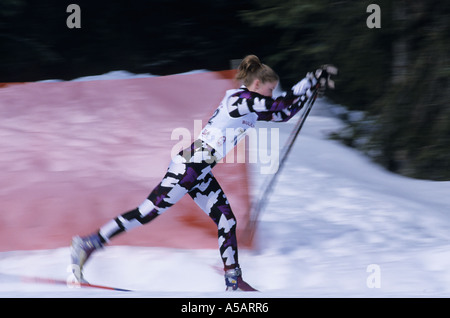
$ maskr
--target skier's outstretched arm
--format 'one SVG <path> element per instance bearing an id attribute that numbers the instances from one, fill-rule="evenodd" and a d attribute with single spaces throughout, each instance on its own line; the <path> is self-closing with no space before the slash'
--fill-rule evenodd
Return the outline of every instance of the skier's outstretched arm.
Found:
<path id="1" fill-rule="evenodd" d="M 307 73 L 309 74 L 290 89 L 285 96 L 281 96 L 275 99 L 247 90 L 242 91 L 235 93 L 229 101 L 228 108 L 229 112 L 232 117 L 239 117 L 252 112 L 257 113 L 259 121 L 268 121 L 283 122 L 287 121 L 296 115 L 302 108 L 306 102 L 313 94 L 315 90 L 324 91 L 326 87 L 330 87 L 335 86 L 329 76 L 335 73 L 328 64 L 312 73 Z M 329 68 L 331 71 L 327 72 Z"/>

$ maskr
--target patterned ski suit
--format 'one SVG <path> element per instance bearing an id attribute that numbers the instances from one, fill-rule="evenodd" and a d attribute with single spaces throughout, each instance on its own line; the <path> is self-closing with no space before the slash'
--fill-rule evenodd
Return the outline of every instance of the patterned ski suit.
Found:
<path id="1" fill-rule="evenodd" d="M 197 140 L 188 148 L 182 151 L 173 158 L 164 177 L 139 207 L 123 214 L 105 224 L 99 231 L 100 238 L 105 242 L 118 234 L 151 221 L 161 214 L 181 199 L 185 194 L 189 194 L 204 212 L 208 214 L 217 226 L 220 253 L 225 270 L 232 269 L 239 267 L 236 233 L 236 220 L 226 196 L 212 172 L 212 167 L 244 137 L 247 129 L 252 128 L 257 120 L 282 122 L 290 119 L 301 109 L 311 93 L 309 88 L 313 85 L 306 77 L 296 85 L 286 96 L 273 99 L 248 90 L 244 87 L 228 91 L 217 109 L 202 131 Z"/>

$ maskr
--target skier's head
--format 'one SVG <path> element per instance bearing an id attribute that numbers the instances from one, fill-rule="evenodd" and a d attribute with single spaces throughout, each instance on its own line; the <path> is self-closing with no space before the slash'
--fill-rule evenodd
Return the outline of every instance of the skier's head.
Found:
<path id="1" fill-rule="evenodd" d="M 238 72 L 236 76 L 236 79 L 241 81 L 250 91 L 256 92 L 262 95 L 272 97 L 272 92 L 278 84 L 279 79 L 278 75 L 274 72 L 272 68 L 262 63 L 257 56 L 253 55 L 248 55 L 243 59 L 238 68 Z"/>

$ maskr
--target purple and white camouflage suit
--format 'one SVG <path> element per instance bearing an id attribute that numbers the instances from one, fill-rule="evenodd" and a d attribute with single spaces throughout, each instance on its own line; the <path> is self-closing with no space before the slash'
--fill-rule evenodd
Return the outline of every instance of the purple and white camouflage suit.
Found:
<path id="1" fill-rule="evenodd" d="M 250 91 L 244 86 L 238 89 L 229 90 L 213 115 L 203 129 L 198 139 L 188 148 L 181 152 L 173 158 L 164 177 L 139 207 L 123 214 L 105 224 L 98 233 L 103 243 L 108 242 L 112 237 L 153 220 L 181 199 L 185 194 L 189 194 L 205 213 L 209 215 L 218 228 L 218 237 L 220 253 L 225 270 L 232 269 L 239 267 L 236 233 L 236 220 L 226 196 L 212 172 L 212 168 L 221 159 L 245 136 L 247 130 L 254 127 L 256 120 L 283 122 L 293 117 L 303 106 L 312 93 L 310 89 L 313 84 L 309 78 L 305 78 L 294 86 L 285 96 L 274 99 Z"/>

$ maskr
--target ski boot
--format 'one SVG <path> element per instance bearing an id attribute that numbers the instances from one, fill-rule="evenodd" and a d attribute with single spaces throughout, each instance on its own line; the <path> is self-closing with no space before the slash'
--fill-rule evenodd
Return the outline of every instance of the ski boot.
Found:
<path id="1" fill-rule="evenodd" d="M 226 292 L 227 291 L 258 291 L 252 287 L 242 279 L 242 272 L 241 270 L 238 266 L 237 268 L 228 270 L 225 273 Z"/>
<path id="2" fill-rule="evenodd" d="M 83 238 L 79 236 L 72 237 L 71 250 L 71 257 L 72 271 L 76 279 L 81 283 L 89 283 L 84 279 L 82 270 L 84 265 L 92 253 L 96 250 L 103 248 L 103 243 L 102 243 L 98 234 L 93 234 Z"/>

